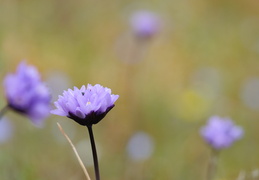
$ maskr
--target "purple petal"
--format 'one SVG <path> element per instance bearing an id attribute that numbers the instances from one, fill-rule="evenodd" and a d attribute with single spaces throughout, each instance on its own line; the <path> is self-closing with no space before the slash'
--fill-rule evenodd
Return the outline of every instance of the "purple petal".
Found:
<path id="1" fill-rule="evenodd" d="M 86 115 L 79 109 L 81 108 L 77 108 L 75 112 L 75 115 L 80 118 L 83 119 L 84 119 Z"/>
<path id="2" fill-rule="evenodd" d="M 60 109 L 54 109 L 56 110 L 51 110 L 50 113 L 53 114 L 61 116 L 67 116 L 68 114 L 62 110 Z"/>

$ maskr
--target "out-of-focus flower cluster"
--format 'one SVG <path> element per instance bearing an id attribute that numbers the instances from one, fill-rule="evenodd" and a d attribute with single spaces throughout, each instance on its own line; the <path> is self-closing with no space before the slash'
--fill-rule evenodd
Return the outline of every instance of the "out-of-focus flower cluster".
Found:
<path id="1" fill-rule="evenodd" d="M 38 125 L 42 124 L 44 119 L 49 115 L 50 107 L 50 103 L 51 97 L 48 89 L 45 84 L 41 80 L 40 75 L 35 67 L 26 65 L 23 61 L 18 67 L 16 73 L 7 75 L 4 80 L 4 84 L 5 94 L 8 102 L 8 106 L 12 109 L 23 114 L 24 114 L 30 118 L 34 124 Z"/>
<path id="2" fill-rule="evenodd" d="M 230 147 L 235 141 L 240 139 L 243 135 L 243 129 L 240 127 L 235 125 L 231 119 L 227 118 L 223 118 L 216 116 L 212 116 L 208 121 L 206 126 L 202 127 L 200 132 L 205 141 L 209 144 L 215 149 L 222 149 Z"/>
<path id="3" fill-rule="evenodd" d="M 160 29 L 161 23 L 159 18 L 158 15 L 152 12 L 148 11 L 136 11 L 131 17 L 130 22 L 132 29 L 133 32 L 137 37 L 145 39 L 154 36 Z"/>

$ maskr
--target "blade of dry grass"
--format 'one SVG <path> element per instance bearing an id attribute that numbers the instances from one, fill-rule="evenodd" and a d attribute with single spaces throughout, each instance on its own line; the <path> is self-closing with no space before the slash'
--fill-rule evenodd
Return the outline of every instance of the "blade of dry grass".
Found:
<path id="1" fill-rule="evenodd" d="M 87 179 L 87 180 L 91 180 L 89 175 L 79 155 L 75 147 L 72 142 L 68 136 L 64 131 L 60 124 L 58 123 L 56 124 L 58 125 L 60 132 L 61 130 L 62 135 L 63 134 L 70 144 L 79 162 L 79 163 L 81 166 Z"/>

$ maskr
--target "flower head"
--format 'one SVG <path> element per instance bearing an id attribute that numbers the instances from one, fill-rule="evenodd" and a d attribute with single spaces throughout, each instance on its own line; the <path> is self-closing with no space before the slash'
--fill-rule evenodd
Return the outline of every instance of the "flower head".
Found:
<path id="1" fill-rule="evenodd" d="M 149 38 L 153 36 L 159 31 L 160 27 L 160 22 L 158 16 L 154 13 L 147 11 L 137 11 L 139 12 L 135 12 L 131 17 L 130 22 L 133 32 L 137 37 L 144 38 Z"/>
<path id="2" fill-rule="evenodd" d="M 88 84 L 87 88 L 83 85 L 80 90 L 75 86 L 73 91 L 71 88 L 63 92 L 63 96 L 59 96 L 59 98 L 54 104 L 57 109 L 51 111 L 51 113 L 62 116 L 66 116 L 72 119 L 78 123 L 82 125 L 89 126 L 97 123 L 105 117 L 105 116 L 114 106 L 115 101 L 118 99 L 119 95 L 111 94 L 111 89 L 102 86 L 98 84 L 94 85 Z"/>
<path id="3" fill-rule="evenodd" d="M 41 80 L 40 75 L 36 68 L 32 66 L 27 66 L 23 61 L 18 67 L 15 74 L 9 74 L 5 77 L 4 82 L 5 94 L 8 102 L 8 106 L 12 109 L 27 116 L 31 119 L 33 123 L 37 125 L 41 125 L 43 121 L 49 114 L 50 104 L 51 98 L 48 90 L 44 83 Z"/>
<path id="4" fill-rule="evenodd" d="M 201 135 L 207 143 L 211 145 L 214 149 L 220 149 L 227 148 L 231 146 L 233 142 L 242 138 L 243 134 L 243 129 L 240 127 L 235 125 L 231 119 L 218 117 L 219 116 L 212 116 L 208 121 L 207 125 L 201 128 L 201 132 L 200 130 Z"/>

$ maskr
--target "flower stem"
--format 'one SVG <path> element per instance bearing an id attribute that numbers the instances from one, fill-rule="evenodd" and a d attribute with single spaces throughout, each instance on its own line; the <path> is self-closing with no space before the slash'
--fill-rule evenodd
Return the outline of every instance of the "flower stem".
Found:
<path id="1" fill-rule="evenodd" d="M 207 172 L 207 175 L 206 180 L 213 180 L 215 177 L 217 169 L 218 159 L 218 154 L 219 152 L 213 149 L 212 148 L 211 155 L 209 161 Z"/>
<path id="2" fill-rule="evenodd" d="M 98 158 L 95 144 L 94 137 L 92 129 L 92 125 L 88 125 L 90 126 L 87 126 L 90 138 L 92 150 L 92 153 L 94 162 L 95 174 L 96 180 L 100 180 L 100 176 L 98 162 Z"/>
<path id="3" fill-rule="evenodd" d="M 0 111 L 0 121 L 8 109 L 10 107 L 7 105 L 3 107 Z"/>

